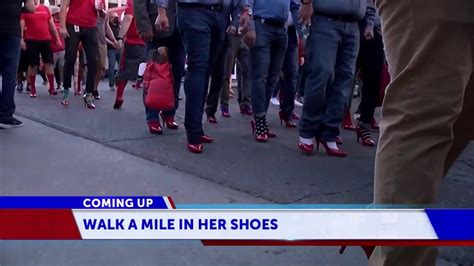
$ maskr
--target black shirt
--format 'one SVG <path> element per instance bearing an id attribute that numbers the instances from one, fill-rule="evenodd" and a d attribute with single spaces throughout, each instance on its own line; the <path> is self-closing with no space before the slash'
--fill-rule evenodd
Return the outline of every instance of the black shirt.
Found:
<path id="1" fill-rule="evenodd" d="M 0 11 L 0 34 L 16 35 L 20 36 L 21 31 L 20 22 L 20 18 L 22 10 L 22 5 L 26 0 L 2 0 Z"/>

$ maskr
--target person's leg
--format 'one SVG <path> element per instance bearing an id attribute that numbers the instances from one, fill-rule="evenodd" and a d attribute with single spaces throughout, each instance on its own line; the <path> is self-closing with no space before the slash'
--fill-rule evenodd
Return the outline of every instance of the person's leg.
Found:
<path id="1" fill-rule="evenodd" d="M 362 94 L 360 106 L 360 111 L 361 115 L 359 120 L 363 123 L 369 125 L 372 123 L 380 89 L 381 77 L 384 61 L 384 51 L 381 34 L 375 33 L 374 39 L 366 40 L 363 36 L 361 39 L 361 47 L 358 60 L 363 73 L 363 81 Z"/>
<path id="2" fill-rule="evenodd" d="M 40 51 L 39 42 L 37 41 L 31 41 L 27 40 L 26 43 L 27 46 L 28 60 L 29 65 L 27 74 L 29 83 L 30 83 L 30 97 L 36 97 L 37 90 L 36 89 L 36 78 L 38 69 L 40 62 Z"/>
<path id="3" fill-rule="evenodd" d="M 222 44 L 217 55 L 217 59 L 216 63 L 211 72 L 211 81 L 207 98 L 206 103 L 206 107 L 205 111 L 208 117 L 214 117 L 217 110 L 219 100 L 219 96 L 223 87 L 224 83 L 225 70 L 226 64 L 227 46 L 224 44 Z"/>
<path id="4" fill-rule="evenodd" d="M 377 5 L 383 22 L 383 34 L 392 82 L 387 88 L 382 110 L 382 118 L 380 138 L 375 163 L 374 204 L 401 204 L 420 205 L 431 204 L 435 202 L 442 177 L 464 146 L 457 141 L 463 132 L 458 132 L 456 125 L 461 126 L 456 121 L 464 120 L 463 104 L 469 103 L 472 108 L 472 90 L 466 89 L 473 70 L 473 22 L 469 25 L 457 21 L 465 8 L 450 9 L 445 6 L 449 2 L 434 0 L 428 7 L 419 0 L 412 1 L 404 0 L 398 1 L 378 0 Z M 436 265 L 436 248 L 420 247 L 377 247 L 370 259 L 370 265 Z M 468 122 L 464 129 L 474 131 L 472 123 Z M 464 97 L 471 94 L 471 102 Z M 455 15 L 448 10 L 457 10 Z M 472 120 L 472 109 L 471 113 L 468 121 Z"/>
<path id="5" fill-rule="evenodd" d="M 77 55 L 80 39 L 79 33 L 75 33 L 73 25 L 67 25 L 67 28 L 69 36 L 65 41 L 65 60 L 64 69 L 63 82 L 64 90 L 67 91 L 71 88 L 72 84 L 72 79 L 74 71 Z"/>
<path id="6" fill-rule="evenodd" d="M 345 111 L 346 102 L 351 96 L 351 90 L 353 83 L 357 56 L 359 49 L 360 34 L 358 24 L 354 22 L 354 23 L 335 22 L 336 27 L 342 27 L 340 30 L 342 37 L 337 53 L 334 81 L 327 86 L 326 97 L 326 112 L 322 120 L 322 125 L 320 132 L 320 140 L 328 142 L 336 142 L 336 140 L 339 135 L 339 128 L 342 123 Z"/>
<path id="7" fill-rule="evenodd" d="M 2 77 L 2 89 L 0 92 L 0 119 L 6 120 L 6 119 L 10 120 L 15 111 L 14 95 L 16 82 L 16 77 L 18 66 L 20 54 L 20 36 L 0 36 L 0 73 Z"/>
<path id="8" fill-rule="evenodd" d="M 169 59 L 172 66 L 172 71 L 174 84 L 173 85 L 175 100 L 175 108 L 172 110 L 167 110 L 163 111 L 163 116 L 168 119 L 169 117 L 174 118 L 176 111 L 179 107 L 179 96 L 182 83 L 182 78 L 184 73 L 184 69 L 186 56 L 185 52 L 181 38 L 177 29 L 176 29 L 172 36 L 170 36 L 169 44 L 167 45 L 169 53 Z"/>
<path id="9" fill-rule="evenodd" d="M 322 120 L 326 112 L 326 85 L 331 82 L 333 77 L 338 48 L 338 43 L 340 39 L 338 32 L 333 23 L 335 23 L 323 17 L 315 17 L 311 29 L 311 33 L 307 41 L 307 62 L 309 70 L 305 86 L 305 95 L 302 115 L 299 126 L 300 137 L 307 139 L 312 139 L 318 136 L 319 131 Z"/>
<path id="10" fill-rule="evenodd" d="M 292 44 L 290 42 L 285 55 L 285 60 L 283 64 L 282 71 L 285 77 L 282 83 L 282 86 L 280 90 L 280 109 L 284 118 L 291 121 L 291 116 L 293 112 L 294 108 L 294 104 L 296 89 L 298 70 L 298 57 L 297 43 Z"/>
<path id="11" fill-rule="evenodd" d="M 98 46 L 97 31 L 95 28 L 87 29 L 81 28 L 81 39 L 84 49 L 86 57 L 87 67 L 86 90 L 86 94 L 92 94 L 94 90 L 94 85 L 96 77 L 97 70 L 99 49 Z"/>
<path id="12" fill-rule="evenodd" d="M 201 8 L 182 8 L 178 7 L 177 18 L 178 16 L 178 28 L 181 34 L 183 42 L 188 58 L 188 66 L 184 86 L 184 90 L 186 95 L 185 110 L 185 125 L 187 133 L 188 143 L 194 145 L 201 144 L 201 136 L 203 135 L 202 120 L 203 107 L 208 85 L 207 83 L 210 68 L 209 64 L 210 58 L 212 28 L 215 12 Z"/>
<path id="13" fill-rule="evenodd" d="M 105 45 L 99 45 L 98 48 L 98 58 L 96 72 L 94 83 L 93 93 L 96 98 L 96 99 L 100 99 L 98 90 L 99 84 L 102 79 L 106 61 L 107 53 L 107 46 Z"/>
<path id="14" fill-rule="evenodd" d="M 53 63 L 54 65 L 54 57 L 51 45 L 49 41 L 45 42 L 40 42 L 40 52 L 44 65 L 44 71 L 47 77 L 49 85 L 49 90 L 50 95 L 57 95 L 57 93 L 55 89 L 54 70 Z"/>
<path id="15" fill-rule="evenodd" d="M 250 67 L 249 63 L 250 57 L 250 53 L 249 48 L 245 45 L 246 44 L 242 42 L 238 53 L 237 60 L 239 64 L 239 68 L 240 74 L 239 78 L 240 84 L 239 99 L 240 97 L 240 104 L 246 105 L 249 109 L 251 106 L 251 93 L 250 86 L 251 82 L 250 77 Z"/>
<path id="16" fill-rule="evenodd" d="M 108 67 L 107 74 L 109 82 L 109 87 L 112 88 L 110 89 L 115 88 L 115 74 L 116 56 L 116 50 L 114 49 L 108 49 L 107 52 L 108 63 Z"/>
<path id="17" fill-rule="evenodd" d="M 233 37 L 228 37 L 229 39 L 229 43 L 225 59 L 225 77 L 223 82 L 223 86 L 220 95 L 220 103 L 221 107 L 228 108 L 229 106 L 230 94 L 231 84 L 232 80 L 231 79 L 233 70 L 234 70 L 236 56 L 237 52 L 236 49 L 237 44 L 235 43 L 239 41 L 237 38 Z"/>

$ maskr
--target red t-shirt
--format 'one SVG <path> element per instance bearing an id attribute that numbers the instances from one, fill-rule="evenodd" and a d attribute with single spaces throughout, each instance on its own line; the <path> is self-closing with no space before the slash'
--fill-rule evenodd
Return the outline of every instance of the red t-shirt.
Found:
<path id="1" fill-rule="evenodd" d="M 126 35 L 126 43 L 132 45 L 138 45 L 145 46 L 145 43 L 140 39 L 136 24 L 136 21 L 134 17 L 132 20 L 129 28 Z M 130 15 L 134 16 L 134 13 L 133 0 L 127 0 L 126 8 L 125 11 L 125 15 Z"/>
<path id="2" fill-rule="evenodd" d="M 49 21 L 52 17 L 49 8 L 43 5 L 37 5 L 35 13 L 23 13 L 20 19 L 24 20 L 26 29 L 24 37 L 25 40 L 48 41 L 52 39 L 49 27 Z"/>
<path id="3" fill-rule="evenodd" d="M 70 3 L 67 15 L 66 23 L 68 24 L 75 25 L 81 27 L 88 28 L 92 28 L 96 27 L 97 23 L 97 11 L 95 7 L 95 0 L 71 0 Z"/>
<path id="4" fill-rule="evenodd" d="M 55 53 L 58 52 L 65 50 L 65 46 L 64 48 L 65 42 L 64 38 L 61 38 L 61 46 L 57 46 L 56 43 L 56 41 L 52 40 L 51 44 L 53 52 Z M 55 26 L 57 31 L 59 32 L 60 25 L 59 22 L 55 22 Z"/>

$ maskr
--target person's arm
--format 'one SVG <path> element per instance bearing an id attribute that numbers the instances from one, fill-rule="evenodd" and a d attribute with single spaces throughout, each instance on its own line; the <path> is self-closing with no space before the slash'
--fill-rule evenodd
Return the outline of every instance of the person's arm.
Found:
<path id="1" fill-rule="evenodd" d="M 301 38 L 303 38 L 303 34 L 302 29 L 303 29 L 303 25 L 299 20 L 299 11 L 301 6 L 299 1 L 295 0 L 291 0 L 290 7 L 291 14 L 293 22 L 295 26 L 298 36 L 299 40 Z"/>
<path id="2" fill-rule="evenodd" d="M 24 5 L 25 11 L 30 12 L 35 12 L 36 8 L 33 0 L 25 0 L 24 3 Z"/>
<path id="3" fill-rule="evenodd" d="M 49 18 L 51 19 L 48 21 L 49 27 L 49 29 L 54 38 L 54 39 L 58 45 L 59 46 L 61 46 L 61 40 L 59 35 L 56 29 L 56 27 L 54 23 L 53 18 Z"/>
<path id="4" fill-rule="evenodd" d="M 375 6 L 374 0 L 368 0 L 367 2 L 367 6 L 366 13 L 364 18 L 365 26 L 364 33 L 363 33 L 365 38 L 368 39 L 372 39 L 374 35 L 374 28 L 376 11 Z"/>
<path id="5" fill-rule="evenodd" d="M 119 32 L 118 35 L 118 39 L 119 47 L 122 48 L 123 46 L 123 40 L 125 37 L 129 29 L 133 19 L 133 16 L 129 14 L 125 14 L 125 15 L 121 23 L 121 27 Z"/>
<path id="6" fill-rule="evenodd" d="M 106 20 L 105 26 L 106 28 L 106 41 L 108 40 L 112 42 L 111 45 L 115 46 L 117 45 L 117 41 L 111 28 L 109 22 L 109 18 L 107 15 Z"/>
<path id="7" fill-rule="evenodd" d="M 61 36 L 65 38 L 68 37 L 68 34 L 66 26 L 66 22 L 68 9 L 70 4 L 70 0 L 63 0 L 61 6 L 59 15 L 60 19 L 60 32 Z"/>
<path id="8" fill-rule="evenodd" d="M 152 24 L 151 24 L 147 8 L 147 1 L 150 1 L 148 0 L 133 0 L 134 10 L 134 16 L 136 20 L 136 21 L 138 32 L 143 33 L 152 33 L 153 31 Z"/>
<path id="9" fill-rule="evenodd" d="M 26 50 L 26 44 L 24 39 L 25 25 L 25 21 L 22 17 L 20 21 L 21 29 L 21 49 Z"/>

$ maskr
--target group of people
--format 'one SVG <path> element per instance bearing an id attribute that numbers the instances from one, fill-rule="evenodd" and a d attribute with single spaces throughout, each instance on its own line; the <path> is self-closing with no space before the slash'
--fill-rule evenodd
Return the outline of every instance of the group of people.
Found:
<path id="1" fill-rule="evenodd" d="M 210 123 L 217 123 L 215 115 L 220 97 L 221 114 L 228 118 L 229 77 L 236 59 L 239 67 L 239 101 L 241 114 L 253 116 L 251 125 L 256 141 L 265 142 L 277 136 L 270 129 L 266 118 L 271 97 L 279 87 L 280 117 L 287 127 L 296 127 L 293 111 L 296 84 L 303 84 L 298 95 L 304 96 L 303 110 L 299 124 L 299 147 L 305 154 L 312 154 L 315 143 L 324 147 L 329 155 L 341 157 L 348 156 L 340 147 L 339 128 L 350 107 L 351 90 L 356 70 L 361 70 L 364 83 L 358 124 L 354 128 L 365 146 L 374 146 L 368 127 L 374 127 L 373 118 L 385 53 L 389 64 L 392 81 L 386 91 L 382 112 L 381 131 L 375 164 L 374 203 L 379 204 L 433 204 L 442 178 L 474 137 L 472 119 L 474 103 L 474 40 L 473 1 L 459 0 L 455 9 L 449 0 L 433 0 L 428 4 L 423 0 L 377 0 L 377 9 L 383 23 L 382 31 L 372 0 L 334 0 L 328 1 L 300 0 L 129 0 L 122 25 L 118 34 L 109 28 L 103 1 L 63 0 L 60 11 L 51 11 L 32 0 L 3 0 L 0 12 L 0 72 L 2 76 L 2 90 L 0 96 L 0 128 L 19 127 L 23 123 L 15 118 L 14 90 L 16 86 L 20 49 L 25 49 L 29 66 L 30 96 L 36 96 L 35 79 L 37 71 L 43 72 L 51 95 L 55 95 L 53 76 L 57 67 L 62 85 L 63 104 L 68 105 L 69 90 L 78 52 L 87 60 L 87 74 L 84 102 L 87 108 L 95 109 L 94 100 L 100 98 L 96 90 L 98 73 L 103 70 L 107 53 L 111 64 L 117 57 L 117 50 L 121 50 L 121 62 L 118 73 L 109 85 L 118 89 L 114 108 L 119 109 L 123 103 L 123 92 L 128 80 L 135 79 L 147 52 L 158 47 L 167 47 L 172 68 L 175 94 L 177 99 L 186 58 L 188 66 L 184 84 L 185 96 L 185 123 L 189 152 L 202 153 L 204 144 L 214 140 L 204 133 L 202 122 L 204 110 Z M 377 247 L 370 257 L 370 265 L 436 265 L 436 249 L 428 247 Z M 162 134 L 161 118 L 170 129 L 178 129 L 174 116 L 179 100 L 173 110 L 145 110 L 150 133 Z M 61 70 L 61 54 L 64 46 L 64 71 Z M 107 52 L 107 43 L 115 52 Z M 109 75 L 113 75 L 113 68 L 109 68 Z"/>

